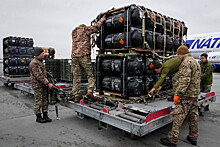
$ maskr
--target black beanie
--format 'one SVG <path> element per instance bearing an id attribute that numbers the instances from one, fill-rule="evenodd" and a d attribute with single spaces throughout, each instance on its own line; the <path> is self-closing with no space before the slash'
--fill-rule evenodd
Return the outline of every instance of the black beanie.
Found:
<path id="1" fill-rule="evenodd" d="M 208 56 L 207 53 L 204 53 L 200 55 L 203 56 L 207 59 Z"/>
<path id="2" fill-rule="evenodd" d="M 43 51 L 44 53 L 44 50 L 38 47 L 34 47 L 34 56 L 39 56 Z"/>
<path id="3" fill-rule="evenodd" d="M 163 66 L 162 65 L 159 61 L 160 60 L 153 60 L 153 65 L 154 69 L 158 69 Z"/>

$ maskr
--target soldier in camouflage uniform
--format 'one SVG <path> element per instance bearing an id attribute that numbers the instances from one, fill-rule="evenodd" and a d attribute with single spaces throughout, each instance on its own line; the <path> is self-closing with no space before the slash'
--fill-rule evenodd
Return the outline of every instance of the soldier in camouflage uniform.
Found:
<path id="1" fill-rule="evenodd" d="M 72 55 L 71 53 L 72 60 L 72 64 L 73 82 L 73 86 L 72 90 L 73 94 L 75 97 L 74 102 L 78 103 L 80 99 L 80 93 L 81 73 L 81 68 L 85 68 L 84 69 L 87 74 L 88 84 L 88 90 L 87 97 L 95 101 L 96 99 L 93 95 L 93 90 L 95 86 L 95 82 L 94 77 L 92 72 L 91 57 L 91 52 L 90 35 L 97 32 L 103 23 L 106 19 L 106 18 L 104 15 L 99 22 L 96 25 L 92 26 L 87 26 L 83 24 L 76 28 L 72 31 Z"/>
<path id="2" fill-rule="evenodd" d="M 179 67 L 181 63 L 181 59 L 179 57 L 176 57 L 172 58 L 168 60 L 164 63 L 161 65 L 163 66 L 157 69 L 155 69 L 156 73 L 161 73 L 162 71 L 162 73 L 159 79 L 153 87 L 148 94 L 152 95 L 155 90 L 156 92 L 160 90 L 164 84 L 165 82 L 166 77 L 168 74 L 172 74 L 176 73 L 179 69 Z"/>
<path id="3" fill-rule="evenodd" d="M 47 78 L 47 73 L 45 67 L 42 62 L 44 57 L 44 53 L 43 49 L 36 47 L 34 51 L 35 58 L 32 60 L 29 66 L 31 80 L 32 82 L 32 87 L 34 90 L 35 104 L 34 108 L 34 112 L 37 118 L 36 117 L 36 122 L 43 123 L 49 122 L 53 121 L 48 117 L 48 107 L 49 103 L 48 99 L 47 94 L 48 87 L 52 89 L 53 88 L 53 84 L 49 83 L 48 79 Z M 42 119 L 41 112 L 41 108 L 43 113 L 43 117 Z"/>
<path id="4" fill-rule="evenodd" d="M 201 92 L 209 93 L 211 91 L 211 87 L 213 82 L 213 74 L 212 76 L 213 69 L 212 64 L 210 62 L 209 63 L 207 59 L 208 55 L 205 53 L 204 52 L 201 56 L 201 62 L 202 60 L 201 69 L 202 74 L 201 77 Z M 208 104 L 205 108 L 206 112 L 207 111 L 209 110 L 209 106 Z"/>
<path id="5" fill-rule="evenodd" d="M 188 50 L 188 47 L 184 46 L 180 46 L 177 51 L 178 56 L 179 56 L 182 61 L 176 76 L 178 78 L 178 82 L 177 86 L 175 90 L 175 94 L 174 98 L 175 106 L 173 114 L 173 125 L 171 130 L 168 135 L 168 138 L 161 138 L 160 142 L 164 145 L 169 146 L 176 146 L 178 141 L 178 137 L 180 128 L 187 115 L 188 115 L 189 127 L 189 136 L 188 134 L 187 139 L 192 145 L 197 145 L 198 131 L 198 124 L 199 120 L 198 109 L 198 96 L 200 92 L 200 81 L 201 71 L 200 66 L 197 62 L 191 55 Z"/>

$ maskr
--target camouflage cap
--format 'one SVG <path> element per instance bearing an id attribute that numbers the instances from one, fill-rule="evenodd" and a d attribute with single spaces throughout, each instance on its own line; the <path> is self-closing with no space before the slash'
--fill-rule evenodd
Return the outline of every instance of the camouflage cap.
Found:
<path id="1" fill-rule="evenodd" d="M 79 27 L 86 27 L 86 25 L 84 24 L 80 24 Z"/>

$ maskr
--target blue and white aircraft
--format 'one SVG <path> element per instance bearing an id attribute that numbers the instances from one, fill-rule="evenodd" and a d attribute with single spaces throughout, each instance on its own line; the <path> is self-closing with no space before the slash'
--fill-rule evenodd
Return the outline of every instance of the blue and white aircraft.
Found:
<path id="1" fill-rule="evenodd" d="M 186 42 L 189 46 L 189 50 L 194 58 L 196 59 L 200 59 L 200 55 L 203 53 L 207 53 L 208 55 L 208 61 L 212 64 L 214 68 L 220 68 L 220 32 L 214 32 L 216 33 L 211 33 L 203 34 L 193 35 L 188 37 Z"/>

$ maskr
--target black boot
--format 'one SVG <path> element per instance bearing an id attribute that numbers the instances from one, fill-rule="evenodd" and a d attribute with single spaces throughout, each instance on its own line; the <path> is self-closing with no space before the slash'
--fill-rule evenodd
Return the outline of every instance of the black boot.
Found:
<path id="1" fill-rule="evenodd" d="M 189 136 L 187 136 L 187 140 L 193 145 L 197 146 L 197 141 L 193 141 Z"/>
<path id="2" fill-rule="evenodd" d="M 173 143 L 170 142 L 168 138 L 161 138 L 160 140 L 161 144 L 165 145 L 166 146 L 172 147 L 176 147 L 177 145 Z"/>
<path id="3" fill-rule="evenodd" d="M 36 117 L 36 122 L 42 123 L 46 123 L 46 120 L 42 118 L 41 114 L 37 114 Z"/>
<path id="4" fill-rule="evenodd" d="M 48 113 L 47 112 L 43 112 L 43 119 L 47 120 L 45 121 L 47 122 L 51 122 L 52 120 L 48 117 Z"/>

